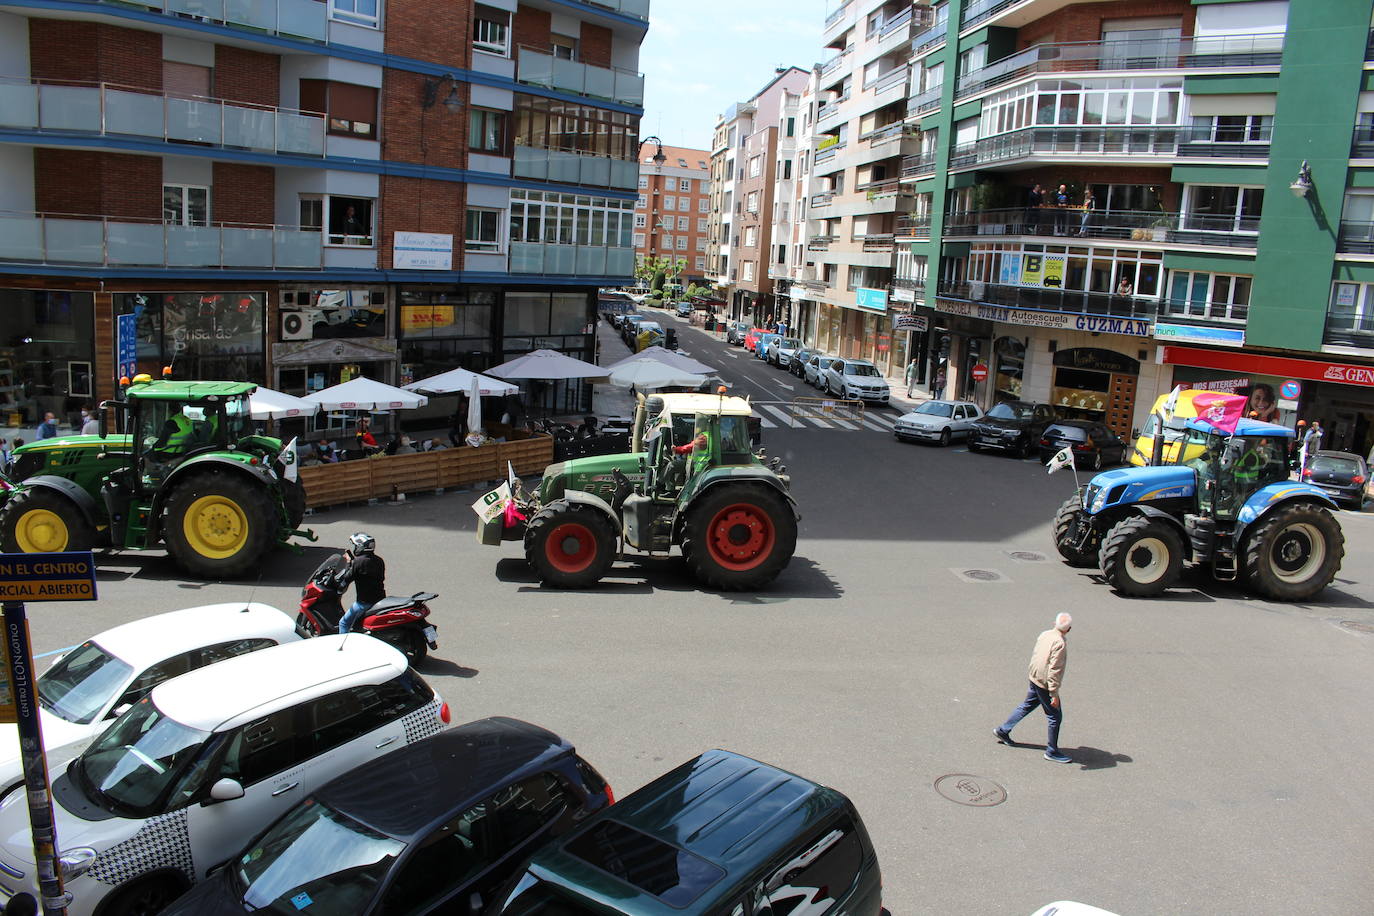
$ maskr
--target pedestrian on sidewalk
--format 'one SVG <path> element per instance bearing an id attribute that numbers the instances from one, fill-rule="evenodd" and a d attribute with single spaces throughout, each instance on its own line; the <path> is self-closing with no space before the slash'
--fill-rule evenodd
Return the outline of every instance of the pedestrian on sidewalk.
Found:
<path id="1" fill-rule="evenodd" d="M 916 382 L 918 374 L 918 359 L 913 357 L 907 366 L 905 372 L 905 379 L 907 391 L 907 398 L 914 397 L 914 386 Z"/>
<path id="2" fill-rule="evenodd" d="M 1025 698 L 1002 726 L 995 728 L 994 733 L 998 741 L 1009 746 L 1014 745 L 1009 733 L 1022 719 L 1038 707 L 1043 709 L 1048 719 L 1048 738 L 1044 755 L 1045 759 L 1060 763 L 1071 763 L 1073 759 L 1059 750 L 1058 739 L 1063 716 L 1060 695 L 1060 690 L 1066 666 L 1067 652 L 1065 637 L 1072 627 L 1072 616 L 1067 613 L 1059 613 L 1056 618 L 1054 627 L 1041 633 L 1034 647 L 1028 671 L 1029 689 Z"/>
<path id="3" fill-rule="evenodd" d="M 1302 438 L 1302 448 L 1300 470 L 1300 476 L 1314 458 L 1316 453 L 1321 447 L 1321 442 L 1324 432 L 1321 427 L 1320 421 L 1314 419 Z"/>

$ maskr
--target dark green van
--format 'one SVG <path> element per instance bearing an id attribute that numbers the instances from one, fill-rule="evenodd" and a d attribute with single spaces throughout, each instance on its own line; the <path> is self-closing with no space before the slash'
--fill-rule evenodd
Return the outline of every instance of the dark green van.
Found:
<path id="1" fill-rule="evenodd" d="M 684 764 L 593 816 L 577 829 L 542 849 L 491 903 L 490 916 L 600 916 L 605 913 L 644 916 L 824 916 L 878 916 L 882 910 L 880 870 L 872 844 L 856 810 L 844 794 L 739 754 L 714 749 Z"/>

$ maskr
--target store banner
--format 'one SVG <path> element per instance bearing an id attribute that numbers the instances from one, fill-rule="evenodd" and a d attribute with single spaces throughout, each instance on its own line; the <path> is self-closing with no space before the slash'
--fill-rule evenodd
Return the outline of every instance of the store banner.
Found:
<path id="1" fill-rule="evenodd" d="M 1374 388 L 1374 366 L 1365 366 L 1236 352 L 1206 350 L 1176 346 L 1163 346 L 1161 350 L 1161 363 L 1250 373 L 1256 375 L 1269 375 L 1282 378 L 1314 380 Z"/>
<path id="2" fill-rule="evenodd" d="M 1118 318 L 1009 308 L 959 300 L 936 298 L 935 308 L 942 312 L 990 321 L 1060 330 L 1077 330 L 1098 333 L 1107 333 L 1135 337 L 1149 337 L 1152 333 L 1152 323 L 1147 320 Z"/>
<path id="3" fill-rule="evenodd" d="M 888 295 L 886 290 L 859 288 L 856 291 L 856 305 L 862 309 L 879 312 L 885 312 L 887 308 Z"/>
<path id="4" fill-rule="evenodd" d="M 453 234 L 442 234 L 398 231 L 394 233 L 393 244 L 393 269 L 452 270 Z"/>
<path id="5" fill-rule="evenodd" d="M 1158 339 L 1199 342 L 1223 346 L 1242 346 L 1244 342 L 1244 329 L 1156 323 L 1154 327 L 1154 336 Z"/>
<path id="6" fill-rule="evenodd" d="M 400 321 L 402 332 L 417 332 L 452 326 L 455 321 L 455 306 L 433 305 L 423 305 L 419 306 L 405 306 L 401 308 Z"/>
<path id="7" fill-rule="evenodd" d="M 893 330 L 899 332 L 903 331 L 926 332 L 928 328 L 928 319 L 924 316 L 911 313 L 897 313 L 893 319 Z"/>

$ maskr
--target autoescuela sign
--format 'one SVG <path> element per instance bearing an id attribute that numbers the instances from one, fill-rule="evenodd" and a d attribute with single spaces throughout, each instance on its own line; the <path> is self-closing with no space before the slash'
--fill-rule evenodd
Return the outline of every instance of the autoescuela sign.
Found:
<path id="1" fill-rule="evenodd" d="M 0 601 L 11 602 L 96 600 L 95 570 L 92 553 L 88 551 L 59 553 L 25 554 L 0 554 Z"/>
<path id="2" fill-rule="evenodd" d="M 942 312 L 1004 323 L 1040 327 L 1056 330 L 1074 330 L 1139 337 L 1152 337 L 1152 323 L 1147 320 L 1133 319 L 1009 308 L 960 300 L 937 298 L 934 307 Z"/>

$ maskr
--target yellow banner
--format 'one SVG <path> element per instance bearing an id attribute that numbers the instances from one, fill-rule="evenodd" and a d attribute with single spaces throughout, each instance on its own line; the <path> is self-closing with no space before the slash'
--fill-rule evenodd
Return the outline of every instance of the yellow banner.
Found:
<path id="1" fill-rule="evenodd" d="M 451 326 L 455 322 L 454 306 L 448 305 L 426 305 L 422 306 L 402 306 L 400 315 L 401 327 L 403 331 L 419 331 Z"/>

